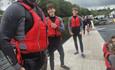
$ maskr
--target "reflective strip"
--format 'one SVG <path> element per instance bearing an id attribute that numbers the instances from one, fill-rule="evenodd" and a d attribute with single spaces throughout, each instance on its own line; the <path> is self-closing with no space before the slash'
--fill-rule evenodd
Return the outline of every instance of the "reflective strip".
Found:
<path id="1" fill-rule="evenodd" d="M 12 64 L 12 62 L 11 61 L 10 58 L 7 56 L 5 57 L 5 56 L 2 51 L 0 51 L 0 70 L 16 70 L 12 67 L 11 63 Z M 6 58 L 7 57 L 7 58 Z"/>
<path id="2" fill-rule="evenodd" d="M 19 46 L 21 51 L 25 51 L 27 48 L 24 42 L 20 42 Z"/>

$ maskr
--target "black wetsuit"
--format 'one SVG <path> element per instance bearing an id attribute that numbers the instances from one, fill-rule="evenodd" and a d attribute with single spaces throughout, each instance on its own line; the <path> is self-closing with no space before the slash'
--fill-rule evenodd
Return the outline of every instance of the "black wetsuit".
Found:
<path id="1" fill-rule="evenodd" d="M 18 70 L 20 66 L 17 61 L 16 54 L 14 53 L 12 45 L 10 43 L 11 39 L 16 37 L 18 35 L 16 35 L 18 31 L 18 28 L 22 27 L 23 25 L 24 29 L 25 36 L 27 32 L 32 28 L 33 24 L 33 20 L 32 15 L 18 2 L 16 2 L 14 3 L 10 6 L 8 7 L 3 16 L 1 21 L 0 28 L 0 50 L 2 50 L 5 55 L 6 56 L 11 60 L 12 64 L 15 68 L 18 68 L 15 70 Z M 39 53 L 26 54 L 22 54 L 22 57 L 24 61 L 24 66 L 26 69 L 27 70 L 40 70 L 37 68 L 41 68 L 42 64 L 44 63 L 45 53 L 43 52 L 37 52 Z M 33 7 L 31 4 L 31 6 L 37 13 L 41 18 L 42 20 L 44 19 L 43 14 L 40 8 L 38 7 Z M 20 25 L 23 21 L 25 18 L 24 24 L 21 26 Z M 27 0 L 24 0 L 26 4 L 30 5 L 25 1 Z M 33 64 L 31 64 L 32 63 L 33 61 Z M 30 65 L 29 64 L 30 62 Z"/>
<path id="2" fill-rule="evenodd" d="M 87 19 L 84 19 L 83 22 L 83 29 L 85 35 L 85 31 L 88 21 L 87 23 Z"/>
<path id="3" fill-rule="evenodd" d="M 51 70 L 54 70 L 54 64 L 55 66 L 54 61 L 54 54 L 55 50 L 59 50 L 58 51 L 60 55 L 61 66 L 62 65 L 64 65 L 64 52 L 61 42 L 61 35 L 59 36 L 52 36 L 54 37 L 50 36 L 48 37 L 49 43 L 48 50 L 50 58 L 50 64 Z M 62 19 L 60 17 L 61 25 L 59 27 L 60 32 L 64 31 L 65 28 L 64 27 Z M 55 15 L 54 17 L 49 16 L 50 20 L 54 23 L 55 23 L 56 19 Z M 59 18 L 59 17 L 58 16 L 58 18 Z"/>
<path id="4" fill-rule="evenodd" d="M 83 27 L 83 23 L 82 19 L 78 16 L 73 16 L 75 20 L 77 17 L 78 17 L 80 21 L 80 26 L 78 27 L 71 27 L 71 23 L 72 17 L 69 18 L 68 27 L 70 33 L 73 33 L 73 38 L 76 50 L 78 53 L 78 47 L 77 40 L 77 36 L 79 39 L 80 47 L 82 54 L 84 52 L 82 39 L 82 35 L 79 33 L 82 31 Z"/>

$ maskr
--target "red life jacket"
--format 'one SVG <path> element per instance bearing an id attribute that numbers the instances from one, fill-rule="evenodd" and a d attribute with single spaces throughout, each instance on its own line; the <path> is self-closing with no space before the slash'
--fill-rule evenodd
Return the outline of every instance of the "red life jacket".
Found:
<path id="1" fill-rule="evenodd" d="M 55 24 L 57 25 L 57 28 L 55 29 L 51 27 L 51 23 L 53 23 L 49 17 L 48 17 L 47 21 L 48 27 L 48 37 L 60 36 L 61 34 L 62 33 L 58 30 L 61 23 L 59 18 L 56 16 Z"/>
<path id="2" fill-rule="evenodd" d="M 105 58 L 105 55 L 108 51 L 108 43 L 106 43 L 103 45 L 103 50 L 104 56 Z"/>
<path id="3" fill-rule="evenodd" d="M 106 68 L 111 68 L 111 65 L 108 59 L 108 58 L 110 54 L 110 52 L 108 50 L 108 43 L 105 43 L 103 47 L 104 56 Z"/>
<path id="4" fill-rule="evenodd" d="M 79 27 L 80 25 L 80 21 L 79 17 L 76 17 L 76 19 L 73 17 L 72 16 L 71 23 L 71 27 Z"/>
<path id="5" fill-rule="evenodd" d="M 19 3 L 32 15 L 33 19 L 33 27 L 29 30 L 25 36 L 25 38 L 21 41 L 17 41 L 16 39 L 16 47 L 18 52 L 17 55 L 18 62 L 21 63 L 21 59 L 20 61 L 21 56 L 20 53 L 26 54 L 40 52 L 45 50 L 46 48 L 47 50 L 47 42 L 46 27 L 46 21 L 44 20 L 43 22 L 41 19 L 33 9 L 24 3 L 22 2 Z M 20 51 L 20 43 L 22 43 L 22 41 L 25 45 L 26 49 L 25 51 Z"/>

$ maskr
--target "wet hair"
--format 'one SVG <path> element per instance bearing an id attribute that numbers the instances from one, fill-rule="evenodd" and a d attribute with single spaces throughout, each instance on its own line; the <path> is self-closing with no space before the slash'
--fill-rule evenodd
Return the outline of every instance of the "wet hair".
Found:
<path id="1" fill-rule="evenodd" d="M 49 3 L 49 5 L 48 3 L 46 7 L 47 9 L 48 10 L 54 8 L 55 10 L 55 7 L 53 3 Z"/>
<path id="2" fill-rule="evenodd" d="M 111 39 L 115 39 L 115 35 L 111 37 Z"/>
<path id="3" fill-rule="evenodd" d="M 33 7 L 37 6 L 37 4 L 36 0 L 17 0 L 17 1 L 26 3 L 28 5 L 33 8 Z"/>
<path id="4" fill-rule="evenodd" d="M 110 43 L 112 43 L 112 39 L 115 39 L 115 35 L 111 36 L 111 38 L 107 41 Z"/>
<path id="5" fill-rule="evenodd" d="M 72 8 L 72 10 L 78 11 L 78 6 L 77 5 L 73 5 Z"/>
<path id="6" fill-rule="evenodd" d="M 78 11 L 78 8 L 77 7 L 73 7 L 72 10 Z"/>

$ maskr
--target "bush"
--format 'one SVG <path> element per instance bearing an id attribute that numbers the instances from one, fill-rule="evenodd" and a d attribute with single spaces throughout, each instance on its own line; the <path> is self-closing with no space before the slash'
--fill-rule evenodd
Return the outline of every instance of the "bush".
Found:
<path id="1" fill-rule="evenodd" d="M 62 34 L 62 39 L 63 37 L 62 41 L 63 43 L 69 39 L 70 37 L 70 35 L 68 29 L 68 19 L 69 18 L 65 17 L 62 19 L 64 20 L 65 30 Z"/>

